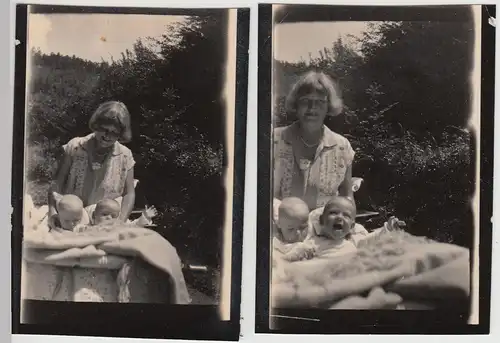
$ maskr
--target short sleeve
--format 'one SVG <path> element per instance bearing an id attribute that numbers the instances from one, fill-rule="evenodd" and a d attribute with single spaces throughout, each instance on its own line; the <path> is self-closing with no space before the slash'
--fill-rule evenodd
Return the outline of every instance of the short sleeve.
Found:
<path id="1" fill-rule="evenodd" d="M 355 154 L 355 152 L 352 147 L 348 139 L 346 138 L 344 138 L 344 149 L 346 165 L 350 166 L 353 162 Z"/>
<path id="2" fill-rule="evenodd" d="M 125 169 L 128 171 L 132 169 L 135 165 L 135 160 L 134 160 L 132 152 L 128 149 L 126 149 L 124 155 L 124 159 Z"/>
<path id="3" fill-rule="evenodd" d="M 76 137 L 74 138 L 67 142 L 69 143 L 63 145 L 63 149 L 65 154 L 69 156 L 74 156 L 75 153 L 81 145 L 82 138 L 80 137 Z"/>

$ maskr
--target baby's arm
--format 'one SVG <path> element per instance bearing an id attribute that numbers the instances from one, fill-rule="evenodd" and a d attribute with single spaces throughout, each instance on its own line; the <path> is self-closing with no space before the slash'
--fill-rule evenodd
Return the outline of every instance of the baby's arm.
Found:
<path id="1" fill-rule="evenodd" d="M 87 230 L 87 225 L 79 224 L 74 227 L 73 232 L 79 233 L 84 232 Z"/>
<path id="2" fill-rule="evenodd" d="M 356 223 L 352 230 L 351 236 L 352 240 L 356 246 L 360 241 L 361 241 L 365 239 L 370 236 L 370 233 L 365 229 L 363 225 Z"/>
<path id="3" fill-rule="evenodd" d="M 394 216 L 389 218 L 390 219 L 386 222 L 385 222 L 383 226 L 374 230 L 363 237 L 360 238 L 359 241 L 368 239 L 379 235 L 385 232 L 389 232 L 403 229 L 406 225 L 405 221 L 401 221 Z"/>
<path id="4" fill-rule="evenodd" d="M 402 230 L 406 225 L 406 223 L 393 216 L 391 217 L 390 217 L 388 221 L 384 223 L 382 227 L 375 230 L 373 232 L 381 233 L 384 232 L 389 232 L 393 231 Z"/>
<path id="5" fill-rule="evenodd" d="M 285 254 L 282 258 L 290 262 L 304 260 L 308 260 L 313 258 L 316 254 L 317 250 L 314 244 L 312 244 L 312 241 L 307 240 L 302 242 L 297 243 L 290 251 Z"/>
<path id="6" fill-rule="evenodd" d="M 142 216 L 130 222 L 131 224 L 143 227 L 151 224 L 151 221 L 147 219 L 144 215 L 140 215 Z"/>
<path id="7" fill-rule="evenodd" d="M 141 216 L 137 219 L 131 222 L 132 224 L 140 226 L 144 226 L 151 225 L 152 223 L 152 218 L 156 216 L 157 215 L 157 211 L 155 207 L 153 206 L 151 207 L 146 207 L 143 211 Z"/>

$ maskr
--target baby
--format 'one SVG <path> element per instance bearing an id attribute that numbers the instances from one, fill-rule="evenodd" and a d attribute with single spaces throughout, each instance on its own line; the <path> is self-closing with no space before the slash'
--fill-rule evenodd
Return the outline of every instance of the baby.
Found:
<path id="1" fill-rule="evenodd" d="M 67 231 L 74 231 L 75 228 L 80 225 L 85 225 L 89 223 L 89 219 L 87 214 L 83 207 L 83 203 L 80 198 L 76 196 L 71 194 L 65 195 L 61 195 L 57 193 L 54 193 L 54 199 L 56 200 L 56 204 L 57 214 L 51 218 L 53 225 L 56 229 L 61 229 Z"/>
<path id="2" fill-rule="evenodd" d="M 309 215 L 309 209 L 306 203 L 300 199 L 295 197 L 290 197 L 282 200 L 281 202 L 275 201 L 274 205 L 275 209 L 274 228 L 273 248 L 283 254 L 287 253 L 292 248 L 294 244 L 303 240 L 305 236 Z"/>
<path id="3" fill-rule="evenodd" d="M 309 224 L 309 228 L 310 232 L 304 241 L 298 244 L 285 254 L 284 258 L 289 261 L 294 261 L 306 259 L 310 259 L 316 256 L 324 256 L 335 255 L 353 252 L 357 250 L 357 246 L 360 241 L 380 232 L 385 229 L 391 229 L 396 225 L 404 222 L 400 222 L 395 218 L 391 218 L 387 224 L 383 228 L 377 229 L 371 234 L 360 225 L 355 223 L 356 213 L 356 207 L 354 202 L 348 198 L 339 196 L 335 196 L 326 204 L 319 218 L 319 225 Z"/>
<path id="4" fill-rule="evenodd" d="M 103 199 L 97 203 L 95 208 L 92 214 L 92 221 L 94 225 L 98 225 L 109 224 L 113 223 L 118 217 L 120 213 L 121 209 L 119 202 L 113 199 Z M 142 213 L 141 217 L 133 221 L 130 221 L 129 224 L 140 226 L 150 225 L 153 217 L 157 215 L 157 210 L 153 207 L 146 207 Z"/>
<path id="5" fill-rule="evenodd" d="M 120 205 L 116 200 L 110 199 L 103 199 L 97 203 L 95 209 L 92 213 L 92 221 L 94 225 L 100 225 L 114 222 L 118 217 L 120 213 L 121 209 Z"/>

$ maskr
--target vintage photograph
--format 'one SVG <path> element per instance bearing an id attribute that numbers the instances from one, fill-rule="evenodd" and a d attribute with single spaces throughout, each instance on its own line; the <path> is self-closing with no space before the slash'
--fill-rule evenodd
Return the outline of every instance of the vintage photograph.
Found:
<path id="1" fill-rule="evenodd" d="M 335 310 L 351 310 L 338 324 L 351 324 L 357 310 L 384 311 L 384 323 L 393 325 L 410 312 L 420 311 L 420 317 L 434 318 L 435 313 L 445 314 L 458 325 L 478 324 L 479 203 L 481 44 L 481 6 L 459 6 L 374 10 L 341 6 L 273 5 L 271 18 L 272 36 L 270 66 L 271 95 L 269 99 L 270 112 L 260 111 L 259 116 L 270 115 L 269 151 L 271 155 L 269 211 L 261 213 L 263 226 L 268 212 L 269 238 L 258 243 L 269 248 L 258 248 L 257 255 L 269 249 L 269 325 L 271 329 L 282 330 L 323 323 L 334 315 Z M 369 318 L 359 313 L 357 320 Z M 259 290 L 265 287 L 257 280 Z M 262 119 L 261 130 L 267 119 Z M 335 326 L 330 320 L 326 326 Z"/>
<path id="2" fill-rule="evenodd" d="M 73 7 L 27 6 L 26 82 L 23 199 L 22 244 L 20 299 L 21 323 L 38 324 L 31 314 L 44 302 L 51 306 L 56 302 L 73 303 L 77 306 L 90 303 L 189 305 L 216 308 L 214 320 L 227 321 L 239 317 L 239 301 L 240 275 L 232 275 L 242 266 L 232 266 L 241 254 L 241 218 L 233 218 L 233 199 L 234 188 L 242 186 L 244 175 L 238 175 L 239 184 L 235 185 L 236 50 L 238 9 L 159 10 Z M 234 205 L 234 211 L 242 211 L 243 198 Z"/>

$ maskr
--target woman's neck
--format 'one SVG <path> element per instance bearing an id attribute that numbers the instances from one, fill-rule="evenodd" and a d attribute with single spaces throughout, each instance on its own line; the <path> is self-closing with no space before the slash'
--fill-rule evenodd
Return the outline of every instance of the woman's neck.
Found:
<path id="1" fill-rule="evenodd" d="M 113 146 L 114 145 L 112 145 L 108 147 L 104 147 L 100 146 L 96 138 L 94 136 L 93 138 L 93 148 L 95 152 L 100 153 L 106 153 L 112 150 Z"/>
<path id="2" fill-rule="evenodd" d="M 323 134 L 323 129 L 322 127 L 318 129 L 312 129 L 301 127 L 300 129 L 300 133 L 301 137 L 306 143 L 315 144 L 319 143 Z"/>

